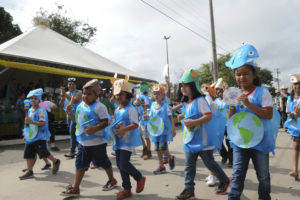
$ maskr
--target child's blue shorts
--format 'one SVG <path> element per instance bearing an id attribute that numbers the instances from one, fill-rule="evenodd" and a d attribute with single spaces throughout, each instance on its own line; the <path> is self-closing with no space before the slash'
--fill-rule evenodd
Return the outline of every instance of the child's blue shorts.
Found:
<path id="1" fill-rule="evenodd" d="M 78 144 L 78 153 L 76 157 L 76 163 L 75 161 L 76 170 L 88 170 L 91 160 L 96 166 L 97 167 L 101 167 L 105 169 L 111 168 L 111 166 L 112 166 L 107 154 L 106 147 L 107 147 L 107 143 L 104 143 L 104 144 L 93 146 L 86 146 L 86 147 L 80 144 Z"/>

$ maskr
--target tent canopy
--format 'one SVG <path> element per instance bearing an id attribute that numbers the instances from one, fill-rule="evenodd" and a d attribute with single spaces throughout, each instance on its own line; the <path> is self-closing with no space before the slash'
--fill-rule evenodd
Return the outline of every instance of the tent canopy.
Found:
<path id="1" fill-rule="evenodd" d="M 78 44 L 43 25 L 38 25 L 24 33 L 0 45 L 0 65 L 6 67 L 24 70 L 53 74 L 68 76 L 74 76 L 88 78 L 110 79 L 115 73 L 123 76 L 129 73 L 131 81 L 137 83 L 141 81 L 155 82 L 157 81 L 148 79 L 118 64 L 113 62 L 98 54 Z"/>

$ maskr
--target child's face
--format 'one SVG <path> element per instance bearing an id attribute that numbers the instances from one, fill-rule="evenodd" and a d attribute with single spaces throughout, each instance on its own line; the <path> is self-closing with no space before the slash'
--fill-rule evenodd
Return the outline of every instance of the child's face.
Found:
<path id="1" fill-rule="evenodd" d="M 292 88 L 295 92 L 295 93 L 300 94 L 300 82 L 296 82 L 298 83 L 293 83 Z"/>
<path id="2" fill-rule="evenodd" d="M 123 105 L 128 103 L 128 101 L 126 97 L 126 93 L 122 91 L 117 95 L 115 95 L 115 98 L 119 104 Z"/>
<path id="3" fill-rule="evenodd" d="M 154 100 L 157 101 L 161 101 L 163 97 L 162 96 L 161 92 L 157 91 L 154 91 L 153 94 Z"/>
<path id="4" fill-rule="evenodd" d="M 235 74 L 235 78 L 238 85 L 242 88 L 248 88 L 252 86 L 253 86 L 253 81 L 256 77 L 256 76 L 252 71 L 250 68 L 250 66 L 243 66 L 241 67 L 236 69 Z"/>
<path id="5" fill-rule="evenodd" d="M 223 92 L 224 92 L 222 88 L 216 88 L 216 93 L 217 97 L 222 97 L 223 96 Z"/>
<path id="6" fill-rule="evenodd" d="M 83 93 L 82 97 L 84 102 L 89 105 L 90 104 L 91 104 L 95 101 L 96 101 L 98 97 L 92 89 L 93 88 L 85 88 L 87 89 L 83 89 Z"/>
<path id="7" fill-rule="evenodd" d="M 192 93 L 190 86 L 188 84 L 184 84 L 184 82 L 181 87 L 181 91 L 184 97 L 185 96 L 190 96 Z"/>
<path id="8" fill-rule="evenodd" d="M 32 96 L 30 99 L 31 104 L 33 107 L 38 106 L 40 101 L 39 100 L 36 96 Z"/>

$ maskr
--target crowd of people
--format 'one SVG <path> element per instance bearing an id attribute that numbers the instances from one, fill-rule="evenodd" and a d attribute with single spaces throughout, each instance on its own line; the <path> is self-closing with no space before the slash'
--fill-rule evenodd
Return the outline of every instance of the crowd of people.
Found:
<path id="1" fill-rule="evenodd" d="M 111 162 L 107 154 L 107 143 L 112 140 L 116 163 L 121 175 L 123 190 L 116 195 L 118 200 L 124 199 L 132 196 L 132 187 L 130 176 L 136 181 L 136 193 L 141 193 L 144 189 L 146 178 L 130 161 L 134 149 L 139 146 L 143 146 L 141 158 L 147 160 L 152 157 L 151 146 L 152 141 L 158 160 L 158 167 L 152 171 L 156 176 L 167 172 L 166 165 L 172 170 L 176 167 L 176 158 L 169 149 L 176 134 L 175 125 L 173 115 L 175 111 L 179 113 L 178 117 L 181 122 L 183 139 L 183 151 L 185 155 L 184 184 L 183 191 L 175 197 L 179 200 L 183 200 L 195 198 L 195 189 L 196 163 L 199 156 L 208 170 L 207 186 L 216 186 L 216 195 L 225 195 L 230 185 L 229 200 L 239 199 L 242 194 L 250 159 L 252 160 L 259 184 L 258 189 L 259 199 L 271 200 L 271 184 L 269 168 L 269 153 L 274 153 L 277 135 L 281 120 L 290 135 L 294 143 L 293 168 L 289 175 L 298 179 L 298 170 L 300 131 L 299 126 L 294 124 L 300 116 L 300 74 L 291 75 L 292 93 L 288 95 L 286 86 L 282 88 L 283 95 L 275 97 L 274 102 L 267 88 L 260 85 L 260 81 L 254 66 L 254 60 L 258 57 L 258 53 L 254 46 L 247 44 L 239 49 L 225 65 L 233 70 L 237 85 L 236 87 L 240 92 L 236 98 L 224 93 L 229 91 L 227 83 L 220 78 L 216 83 L 200 85 L 200 74 L 195 70 L 191 69 L 184 72 L 179 82 L 178 90 L 175 89 L 176 103 L 170 107 L 170 82 L 165 86 L 160 84 L 148 85 L 145 81 L 140 84 L 140 96 L 135 96 L 129 82 L 129 76 L 118 80 L 112 77 L 112 96 L 110 101 L 115 107 L 113 116 L 109 116 L 107 107 L 101 101 L 101 83 L 96 79 L 87 82 L 81 90 L 77 89 L 75 76 L 68 78 L 67 90 L 64 86 L 59 87 L 61 97 L 59 104 L 66 112 L 70 136 L 70 151 L 64 156 L 70 159 L 75 158 L 76 171 L 74 177 L 74 183 L 61 192 L 61 196 L 80 196 L 80 185 L 86 171 L 92 167 L 102 167 L 105 171 L 108 179 L 102 191 L 112 190 L 118 182 L 114 175 Z M 39 88 L 30 91 L 26 98 L 30 98 L 31 108 L 26 112 L 24 130 L 25 144 L 24 157 L 27 162 L 27 168 L 19 178 L 22 180 L 34 177 L 33 168 L 36 158 L 36 153 L 41 158 L 51 160 L 53 164 L 53 174 L 57 174 L 61 162 L 50 153 L 47 146 L 47 141 L 51 134 L 47 123 L 51 121 L 50 111 L 57 108 L 46 96 L 42 97 L 43 89 Z M 261 130 L 255 133 L 249 131 L 252 127 L 242 127 L 241 124 L 244 119 L 253 121 Z M 225 165 L 233 168 L 232 176 L 227 175 L 221 167 Z M 222 158 L 220 166 L 214 159 L 214 152 L 219 152 Z M 49 87 L 43 90 L 49 93 L 56 92 Z M 50 139 L 50 147 L 55 147 L 54 141 Z M 250 114 L 253 118 L 245 118 L 246 114 Z M 241 139 L 236 138 L 237 133 Z"/>

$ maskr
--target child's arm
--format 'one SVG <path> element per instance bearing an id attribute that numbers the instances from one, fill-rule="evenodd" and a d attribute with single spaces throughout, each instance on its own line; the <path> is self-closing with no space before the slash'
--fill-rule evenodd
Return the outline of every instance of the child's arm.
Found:
<path id="1" fill-rule="evenodd" d="M 120 136 L 124 136 L 127 132 L 135 129 L 138 128 L 138 125 L 134 123 L 131 124 L 127 126 L 121 125 L 119 127 L 115 132 L 116 135 L 122 137 Z"/>
<path id="2" fill-rule="evenodd" d="M 34 121 L 28 117 L 26 117 L 25 120 L 25 124 L 33 124 L 37 126 L 45 126 L 45 121 Z"/>
<path id="3" fill-rule="evenodd" d="M 235 113 L 235 106 L 229 106 L 229 109 L 228 118 L 231 118 Z"/>
<path id="4" fill-rule="evenodd" d="M 248 97 L 244 94 L 243 94 L 237 98 L 237 100 L 242 101 L 245 106 L 246 106 L 251 110 L 257 115 L 260 117 L 267 119 L 272 119 L 273 115 L 273 109 L 270 109 L 262 108 L 250 103 L 248 100 Z"/>
<path id="5" fill-rule="evenodd" d="M 74 122 L 76 122 L 75 119 L 75 117 L 73 113 L 72 112 L 73 107 L 72 106 L 70 103 L 67 107 L 66 105 L 66 112 L 71 120 Z"/>
<path id="6" fill-rule="evenodd" d="M 107 128 L 108 123 L 108 119 L 104 119 L 100 120 L 100 123 L 94 126 L 90 125 L 87 125 L 89 126 L 85 129 L 85 133 L 88 135 L 91 135 L 98 131 L 99 131 L 105 128 L 106 126 Z"/>
<path id="7" fill-rule="evenodd" d="M 171 120 L 172 128 L 172 132 L 171 132 L 173 137 L 177 136 L 176 135 L 175 125 L 174 120 L 172 116 L 169 116 L 170 120 Z"/>
<path id="8" fill-rule="evenodd" d="M 192 119 L 188 119 L 184 120 L 184 123 L 187 128 L 191 128 L 197 125 L 200 125 L 205 123 L 211 120 L 212 118 L 212 114 L 210 113 L 205 115 L 204 115 L 200 118 L 194 120 Z"/>
<path id="9" fill-rule="evenodd" d="M 174 111 L 175 111 L 181 108 L 182 108 L 182 103 L 178 104 L 174 106 L 171 108 L 173 112 Z"/>

